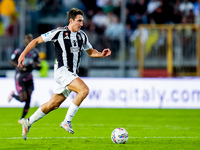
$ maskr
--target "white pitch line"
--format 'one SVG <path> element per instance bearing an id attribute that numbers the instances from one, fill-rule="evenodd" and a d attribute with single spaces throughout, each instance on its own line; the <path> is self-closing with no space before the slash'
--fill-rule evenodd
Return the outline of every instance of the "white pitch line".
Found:
<path id="1" fill-rule="evenodd" d="M 28 137 L 28 139 L 103 139 L 106 137 Z M 184 139 L 191 138 L 200 138 L 198 137 L 130 137 L 128 138 L 135 139 L 140 139 L 145 138 L 145 139 L 147 138 L 152 139 L 150 138 L 155 139 L 181 139 L 179 138 L 183 139 L 186 138 Z M 4 138 L 7 139 L 24 139 L 21 137 L 7 137 L 9 138 Z M 2 138 L 0 137 L 0 139 L 4 139 Z"/>
<path id="2" fill-rule="evenodd" d="M 141 138 L 200 138 L 198 137 L 138 137 Z M 136 138 L 136 137 L 135 136 L 135 138 Z"/>

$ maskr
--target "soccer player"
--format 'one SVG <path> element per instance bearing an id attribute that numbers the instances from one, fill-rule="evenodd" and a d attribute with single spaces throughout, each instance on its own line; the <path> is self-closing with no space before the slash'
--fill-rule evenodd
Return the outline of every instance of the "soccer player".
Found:
<path id="1" fill-rule="evenodd" d="M 25 60 L 26 54 L 30 51 L 36 46 L 41 43 L 50 41 L 54 42 L 55 49 L 56 61 L 54 67 L 54 78 L 57 83 L 57 87 L 54 90 L 54 92 L 50 100 L 37 109 L 28 119 L 25 118 L 21 119 L 22 125 L 22 137 L 26 140 L 29 130 L 32 124 L 38 120 L 42 118 L 47 114 L 53 110 L 57 109 L 68 96 L 72 90 L 77 93 L 71 104 L 63 121 L 60 126 L 73 135 L 74 132 L 71 125 L 71 121 L 78 109 L 83 100 L 85 99 L 89 92 L 89 88 L 84 82 L 78 75 L 80 62 L 80 56 L 83 49 L 90 57 L 106 57 L 111 55 L 110 49 L 105 49 L 101 52 L 99 52 L 92 47 L 86 34 L 86 33 L 80 30 L 83 25 L 84 17 L 83 19 L 84 14 L 83 11 L 76 8 L 72 8 L 67 14 L 67 17 L 69 22 L 68 26 L 58 28 L 54 30 L 48 32 L 42 35 L 35 39 L 28 45 L 20 56 L 18 60 L 18 67 L 23 67 Z"/>
<path id="2" fill-rule="evenodd" d="M 21 119 L 25 117 L 29 110 L 30 106 L 31 96 L 34 89 L 34 87 L 32 71 L 35 68 L 40 69 L 40 64 L 39 53 L 38 49 L 34 48 L 31 52 L 28 53 L 26 57 L 26 61 L 23 66 L 17 67 L 18 63 L 18 59 L 20 55 L 28 44 L 33 40 L 33 38 L 32 34 L 26 34 L 24 40 L 25 46 L 18 48 L 17 48 L 11 56 L 10 63 L 12 66 L 16 67 L 15 72 L 15 84 L 18 94 L 15 94 L 14 91 L 12 91 L 8 98 L 8 102 L 10 102 L 14 97 L 17 101 L 21 102 L 25 102 L 25 103 L 22 114 Z M 18 123 L 21 123 L 20 119 L 19 121 L 18 119 Z"/>

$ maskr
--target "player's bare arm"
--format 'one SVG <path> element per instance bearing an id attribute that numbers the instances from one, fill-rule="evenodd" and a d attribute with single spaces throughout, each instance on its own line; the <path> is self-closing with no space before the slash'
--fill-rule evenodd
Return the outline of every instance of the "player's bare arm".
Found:
<path id="1" fill-rule="evenodd" d="M 105 49 L 101 52 L 99 52 L 96 50 L 92 48 L 88 50 L 86 50 L 86 54 L 87 52 L 88 56 L 93 57 L 107 57 L 111 55 L 111 50 L 109 48 Z"/>
<path id="2" fill-rule="evenodd" d="M 21 54 L 18 60 L 18 66 L 16 67 L 23 67 L 25 58 L 25 55 L 39 44 L 44 42 L 43 38 L 40 36 L 39 37 L 33 40 L 27 45 L 25 49 Z"/>

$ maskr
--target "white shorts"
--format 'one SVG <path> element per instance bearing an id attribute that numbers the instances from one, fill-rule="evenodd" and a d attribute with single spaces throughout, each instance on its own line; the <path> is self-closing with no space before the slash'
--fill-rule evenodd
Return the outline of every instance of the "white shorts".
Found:
<path id="1" fill-rule="evenodd" d="M 61 93 L 67 98 L 71 91 L 68 90 L 67 85 L 69 85 L 72 81 L 78 77 L 79 77 L 78 75 L 69 71 L 68 71 L 67 67 L 63 66 L 64 67 L 61 67 L 57 69 L 54 70 L 54 78 L 56 82 L 57 83 L 55 88 L 54 89 L 54 93 L 58 94 L 62 94 Z"/>

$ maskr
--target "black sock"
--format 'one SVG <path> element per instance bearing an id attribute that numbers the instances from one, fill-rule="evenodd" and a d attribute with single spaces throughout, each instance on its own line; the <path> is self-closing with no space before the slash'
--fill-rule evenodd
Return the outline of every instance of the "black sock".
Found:
<path id="1" fill-rule="evenodd" d="M 29 110 L 30 109 L 25 109 L 24 107 L 23 112 L 21 118 L 21 119 L 25 117 Z"/>
<path id="2" fill-rule="evenodd" d="M 21 102 L 18 95 L 12 94 L 12 97 L 16 99 L 16 100 Z"/>
<path id="3" fill-rule="evenodd" d="M 24 118 L 28 112 L 30 107 L 30 97 L 28 97 L 28 99 L 26 101 L 22 114 L 21 118 Z"/>

